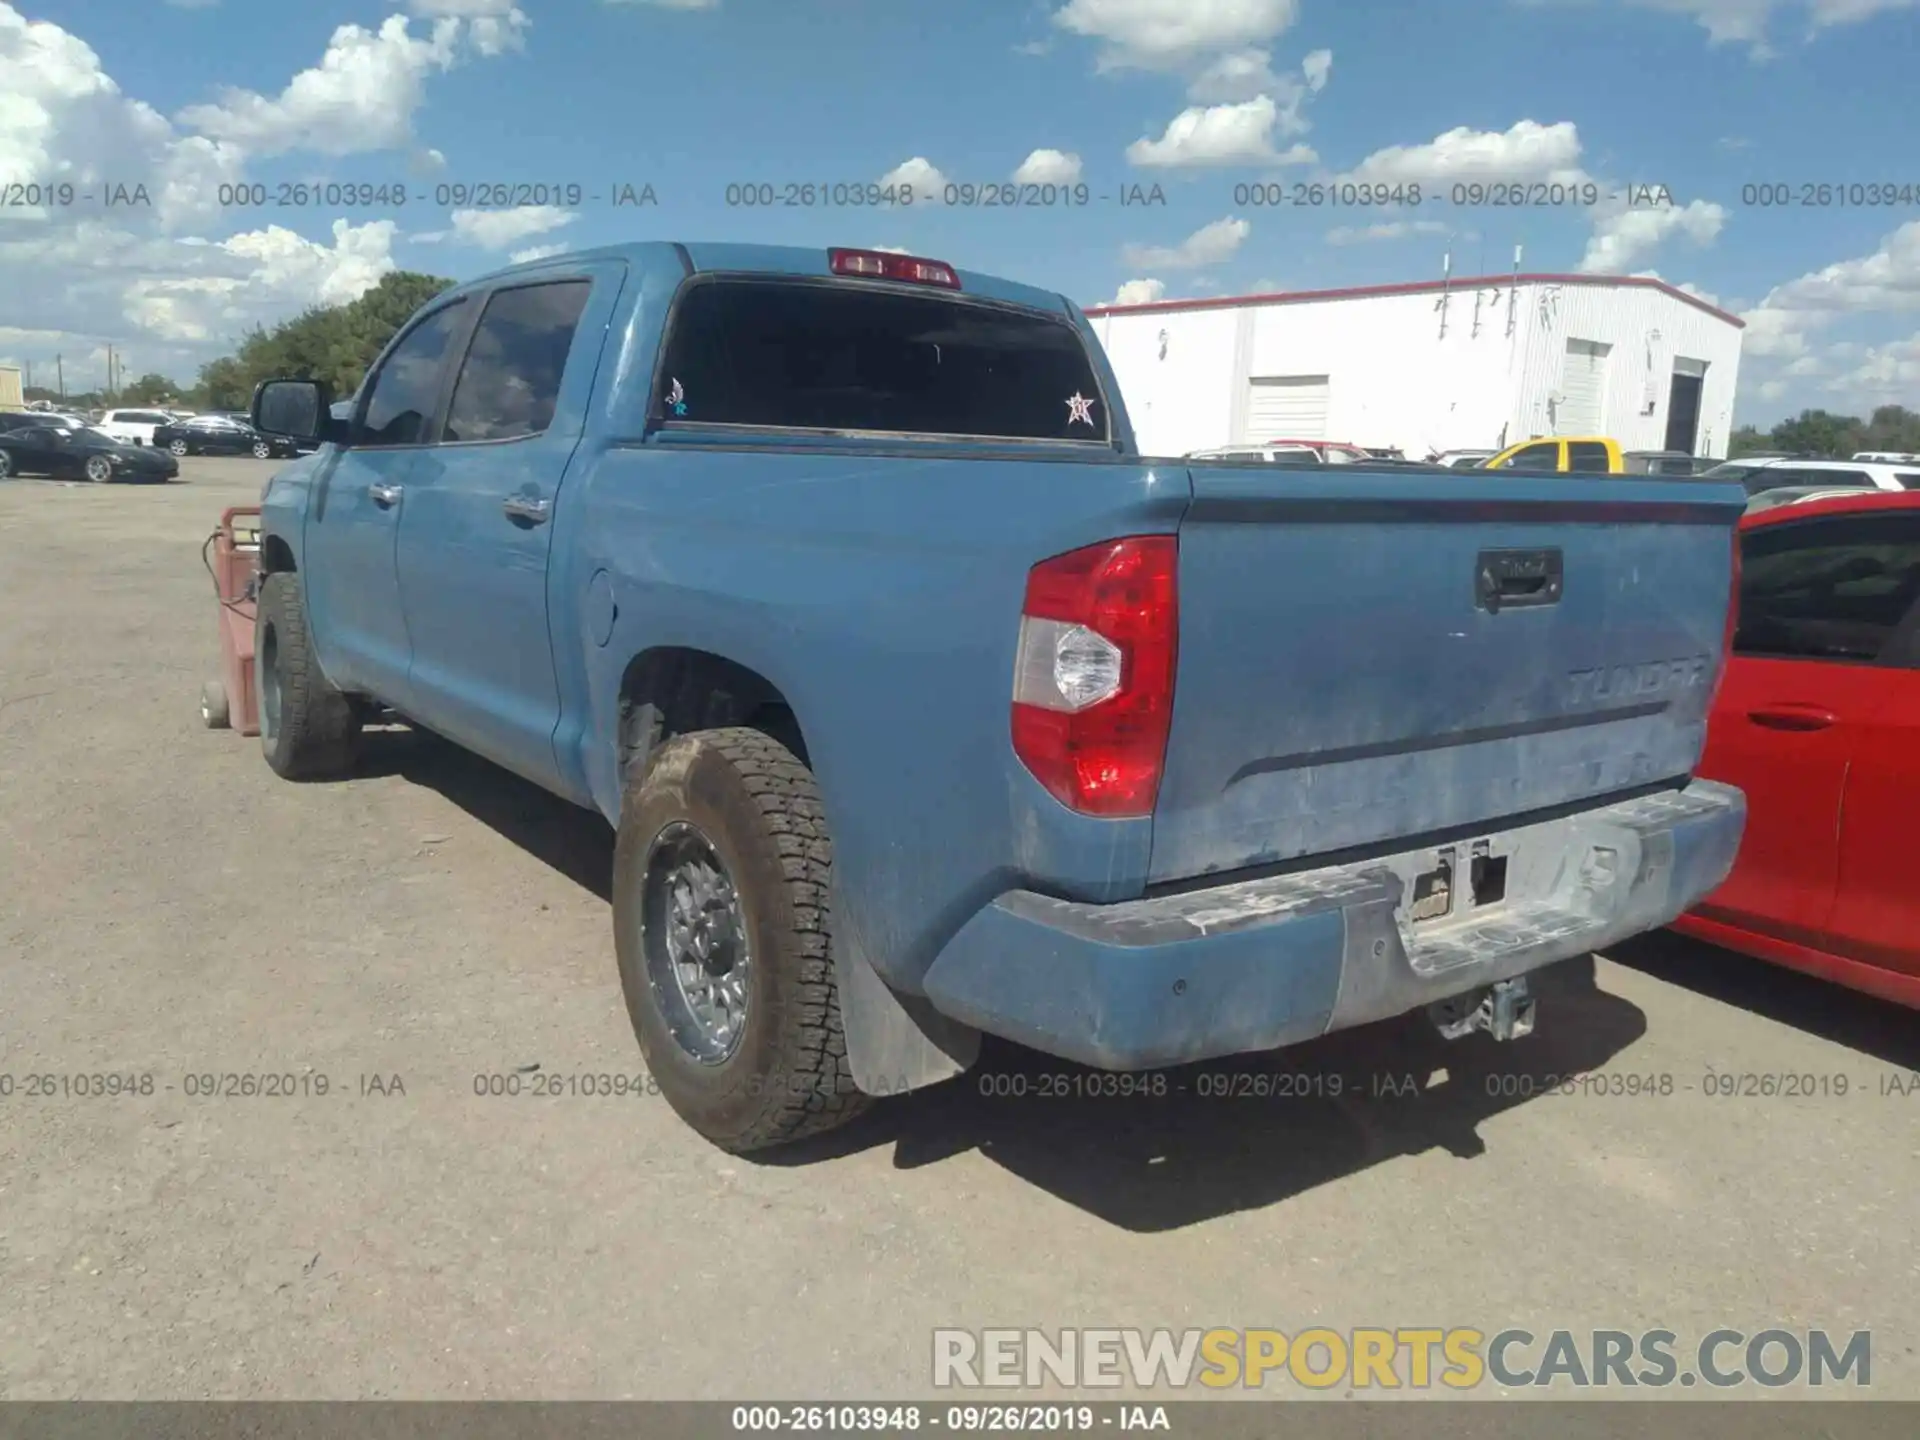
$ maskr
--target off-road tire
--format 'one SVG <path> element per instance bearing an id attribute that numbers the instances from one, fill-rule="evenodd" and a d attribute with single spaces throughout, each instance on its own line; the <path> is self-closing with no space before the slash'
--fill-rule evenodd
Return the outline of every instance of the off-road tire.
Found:
<path id="1" fill-rule="evenodd" d="M 298 576 L 287 571 L 266 575 L 259 592 L 256 613 L 256 663 L 259 668 L 260 726 L 263 753 L 271 769 L 284 779 L 304 781 L 341 777 L 351 771 L 358 755 L 362 721 L 350 701 L 326 679 L 312 649 Z M 270 686 L 278 687 L 277 715 L 270 714 Z"/>
<path id="2" fill-rule="evenodd" d="M 654 750 L 628 777 L 615 851 L 612 903 L 621 985 L 641 1052 L 664 1098 L 691 1127 L 722 1150 L 742 1155 L 833 1129 L 858 1116 L 871 1102 L 853 1080 L 847 1056 L 830 936 L 831 848 L 819 791 L 810 770 L 786 746 L 759 730 L 733 727 L 679 735 Z M 674 822 L 689 822 L 705 836 L 729 872 L 743 912 L 751 955 L 746 1016 L 737 1046 L 722 1064 L 703 1064 L 676 1041 L 649 977 L 642 930 L 647 868 L 654 841 Z"/>

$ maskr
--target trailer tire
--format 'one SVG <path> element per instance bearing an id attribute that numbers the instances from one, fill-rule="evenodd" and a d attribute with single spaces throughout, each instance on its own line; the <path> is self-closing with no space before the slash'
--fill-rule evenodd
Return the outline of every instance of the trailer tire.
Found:
<path id="1" fill-rule="evenodd" d="M 675 736 L 638 762 L 624 802 L 615 851 L 613 898 L 616 950 L 622 987 L 640 1050 L 661 1093 L 686 1123 L 720 1149 L 742 1155 L 833 1129 L 853 1119 L 871 1103 L 852 1080 L 839 1004 L 831 940 L 831 847 L 819 791 L 810 770 L 783 744 L 757 729 L 730 727 Z M 731 978 L 740 1001 L 730 1030 L 701 1013 L 687 986 L 710 998 Z M 669 921 L 694 913 L 675 896 L 704 899 L 697 925 L 675 928 Z"/>
<path id="2" fill-rule="evenodd" d="M 201 701 L 201 716 L 206 727 L 210 729 L 230 729 L 231 720 L 229 702 L 223 681 L 209 680 L 203 686 Z"/>
<path id="3" fill-rule="evenodd" d="M 361 720 L 348 698 L 327 680 L 312 650 L 301 590 L 296 573 L 275 572 L 266 576 L 259 592 L 256 614 L 256 663 L 259 692 L 259 721 L 263 753 L 271 769 L 284 779 L 305 781 L 339 777 L 351 771 L 358 754 Z"/>

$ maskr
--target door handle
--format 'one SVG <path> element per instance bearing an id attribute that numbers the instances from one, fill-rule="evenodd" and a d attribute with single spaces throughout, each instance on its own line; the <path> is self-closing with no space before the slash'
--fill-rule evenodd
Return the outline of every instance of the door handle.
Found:
<path id="1" fill-rule="evenodd" d="M 369 485 L 368 493 L 373 502 L 383 508 L 390 508 L 399 503 L 402 496 L 402 486 L 379 483 Z"/>
<path id="2" fill-rule="evenodd" d="M 1837 723 L 1837 717 L 1831 712 L 1809 705 L 1785 704 L 1754 709 L 1748 712 L 1748 718 L 1754 724 L 1770 729 L 1798 732 L 1808 732 L 1826 729 Z"/>
<path id="3" fill-rule="evenodd" d="M 535 525 L 545 523 L 550 515 L 551 503 L 548 499 L 522 495 L 515 495 L 505 498 L 502 507 L 504 512 L 510 519 Z"/>

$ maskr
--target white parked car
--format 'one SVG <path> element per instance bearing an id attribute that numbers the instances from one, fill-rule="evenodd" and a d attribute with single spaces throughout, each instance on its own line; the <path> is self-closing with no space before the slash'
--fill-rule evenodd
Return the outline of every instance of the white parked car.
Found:
<path id="1" fill-rule="evenodd" d="M 1852 461 L 1879 463 L 1908 466 L 1920 466 L 1920 454 L 1897 452 L 1857 452 L 1851 457 Z"/>
<path id="2" fill-rule="evenodd" d="M 165 410 L 150 408 L 133 409 L 122 408 L 105 410 L 101 419 L 94 427 L 122 443 L 138 445 L 152 445 L 154 428 L 171 423 L 173 417 Z"/>
<path id="3" fill-rule="evenodd" d="M 1753 458 L 1723 462 L 1697 478 L 1740 481 L 1750 496 L 1781 489 L 1877 489 L 1891 491 L 1920 490 L 1920 463 L 1912 466 L 1862 461 L 1824 461 L 1777 457 Z"/>
<path id="4" fill-rule="evenodd" d="M 1499 451 L 1486 449 L 1457 449 L 1440 452 L 1430 463 L 1451 468 L 1470 467 L 1478 467 L 1485 461 L 1492 458 Z"/>

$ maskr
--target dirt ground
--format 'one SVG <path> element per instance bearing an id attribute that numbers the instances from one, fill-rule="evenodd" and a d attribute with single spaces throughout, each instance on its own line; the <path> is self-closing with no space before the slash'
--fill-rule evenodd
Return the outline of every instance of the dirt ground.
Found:
<path id="1" fill-rule="evenodd" d="M 250 740 L 200 727 L 198 688 L 215 670 L 215 602 L 197 551 L 224 506 L 256 498 L 268 465 L 193 459 L 172 486 L 0 485 L 0 1398 L 760 1398 L 929 1396 L 935 1327 L 1430 1325 L 1553 1330 L 1871 1329 L 1875 1396 L 1918 1398 L 1920 1097 L 1886 1090 L 1920 1064 L 1920 1023 L 1909 1013 L 1668 936 L 1639 941 L 1598 964 L 1599 992 L 1549 995 L 1538 1034 L 1428 1086 L 1447 1055 L 1403 1025 L 1335 1037 L 1289 1056 L 1293 1071 L 1346 1076 L 1342 1099 L 1087 1100 L 985 1096 L 976 1076 L 881 1106 L 852 1130 L 759 1164 L 714 1152 L 656 1099 L 480 1095 L 502 1075 L 640 1075 L 612 959 L 606 901 L 612 843 L 603 823 L 424 736 L 381 735 L 362 778 L 318 787 L 277 782 Z M 1849 1093 L 1790 1098 L 1709 1094 L 1708 1073 L 1846 1076 Z M 1071 1069 L 1000 1046 L 982 1060 L 987 1080 Z M 226 1075 L 281 1075 L 278 1097 L 218 1094 Z M 1419 1094 L 1373 1095 L 1367 1076 L 1417 1073 Z M 1594 1072 L 1614 1079 L 1547 1094 L 1554 1076 Z M 95 1095 L 99 1075 L 133 1093 Z"/>

